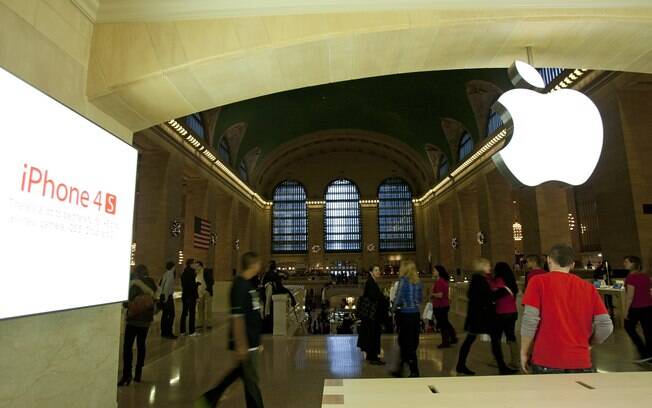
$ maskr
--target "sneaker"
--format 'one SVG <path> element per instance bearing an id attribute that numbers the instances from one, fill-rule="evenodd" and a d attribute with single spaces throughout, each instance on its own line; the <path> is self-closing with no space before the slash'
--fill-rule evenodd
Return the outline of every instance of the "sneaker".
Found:
<path id="1" fill-rule="evenodd" d="M 467 375 L 470 376 L 474 376 L 476 373 L 464 366 L 459 366 L 456 368 L 456 372 L 459 374 Z"/>
<path id="2" fill-rule="evenodd" d="M 196 337 L 200 336 L 200 333 L 196 332 L 193 333 L 188 335 L 190 337 Z"/>

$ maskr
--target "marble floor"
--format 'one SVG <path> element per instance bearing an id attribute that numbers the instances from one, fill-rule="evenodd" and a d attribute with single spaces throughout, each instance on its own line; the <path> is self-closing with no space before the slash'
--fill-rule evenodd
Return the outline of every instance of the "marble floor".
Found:
<path id="1" fill-rule="evenodd" d="M 263 343 L 264 348 L 261 360 L 261 386 L 267 407 L 300 408 L 317 408 L 321 406 L 324 378 L 388 378 L 387 367 L 370 366 L 363 361 L 362 355 L 356 347 L 356 336 L 332 335 L 327 336 L 265 337 Z M 226 349 L 226 324 L 223 318 L 218 324 L 198 337 L 180 339 L 176 341 L 163 340 L 158 336 L 156 328 L 152 327 L 148 342 L 148 353 L 142 383 L 120 388 L 118 392 L 118 406 L 122 408 L 159 407 L 191 407 L 198 395 L 218 381 L 233 363 Z M 605 344 L 593 349 L 594 361 L 599 372 L 618 372 L 652 370 L 652 366 L 643 366 L 633 363 L 634 350 L 624 331 L 618 330 Z M 422 377 L 454 376 L 458 347 L 441 351 L 435 347 L 439 342 L 439 334 L 424 334 L 419 349 L 419 361 Z M 497 370 L 493 364 L 489 344 L 484 342 L 476 342 L 467 364 L 480 375 L 495 375 Z M 244 407 L 242 384 L 236 383 L 227 393 L 221 407 Z M 386 334 L 381 341 L 387 362 L 393 362 L 398 350 L 395 337 Z"/>

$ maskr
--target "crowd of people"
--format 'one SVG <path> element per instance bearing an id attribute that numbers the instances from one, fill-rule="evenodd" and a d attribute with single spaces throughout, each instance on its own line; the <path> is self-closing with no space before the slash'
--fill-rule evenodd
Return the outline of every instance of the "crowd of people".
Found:
<path id="1" fill-rule="evenodd" d="M 467 365 L 469 353 L 479 336 L 485 336 L 491 341 L 491 350 L 501 376 L 520 372 L 540 374 L 593 372 L 590 348 L 605 341 L 613 332 L 613 324 L 606 307 L 595 286 L 573 274 L 574 252 L 568 245 L 555 245 L 544 259 L 536 255 L 528 255 L 522 300 L 523 312 L 518 314 L 519 285 L 510 265 L 502 261 L 492 265 L 489 260 L 481 258 L 474 261 L 467 294 L 468 303 L 464 329 L 466 334 L 459 349 L 456 370 L 459 375 L 475 375 Z M 382 365 L 381 336 L 389 323 L 397 331 L 400 357 L 389 373 L 402 378 L 407 367 L 410 377 L 420 376 L 417 354 L 424 316 L 431 320 L 441 334 L 440 350 L 450 348 L 458 343 L 457 331 L 450 320 L 449 275 L 444 266 L 436 265 L 431 269 L 434 280 L 428 299 L 415 263 L 411 261 L 402 261 L 398 278 L 387 297 L 380 285 L 381 272 L 378 266 L 372 268 L 366 281 L 363 294 L 358 300 L 356 314 L 360 321 L 357 344 L 370 365 Z M 285 288 L 273 261 L 263 273 L 259 255 L 247 252 L 241 258 L 242 270 L 234 279 L 230 294 L 231 313 L 229 347 L 234 353 L 236 363 L 221 382 L 201 396 L 198 406 L 214 407 L 228 387 L 238 379 L 243 379 L 247 407 L 263 407 L 257 365 L 261 337 L 273 320 L 270 299 L 276 293 L 292 293 Z M 142 379 L 147 334 L 157 309 L 161 310 L 161 336 L 167 339 L 177 339 L 173 332 L 175 312 L 174 308 L 175 264 L 169 261 L 159 285 L 150 277 L 146 265 L 137 265 L 133 271 L 126 308 L 123 372 L 119 385 L 123 386 Z M 652 362 L 652 295 L 650 277 L 643 270 L 640 258 L 628 255 L 623 264 L 629 272 L 625 280 L 626 306 L 625 329 L 640 354 L 639 363 Z M 199 327 L 210 328 L 213 279 L 212 272 L 199 261 L 187 260 L 181 279 L 183 309 L 179 333 L 196 337 L 195 317 L 199 313 Z M 136 367 L 132 373 L 134 341 L 137 346 Z M 503 337 L 507 344 L 509 355 L 503 356 Z M 520 343 L 516 331 L 516 323 L 520 317 Z M 642 339 L 636 330 L 639 323 L 644 335 Z M 422 314 L 424 300 L 430 313 Z"/>

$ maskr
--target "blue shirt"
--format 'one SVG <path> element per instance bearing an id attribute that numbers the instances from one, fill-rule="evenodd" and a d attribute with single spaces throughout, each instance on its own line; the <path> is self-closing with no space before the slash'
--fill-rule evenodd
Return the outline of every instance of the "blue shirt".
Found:
<path id="1" fill-rule="evenodd" d="M 420 313 L 420 307 L 423 297 L 423 290 L 422 285 L 420 282 L 412 284 L 406 277 L 401 277 L 399 281 L 396 297 L 394 303 L 394 310 L 400 308 L 400 313 Z"/>

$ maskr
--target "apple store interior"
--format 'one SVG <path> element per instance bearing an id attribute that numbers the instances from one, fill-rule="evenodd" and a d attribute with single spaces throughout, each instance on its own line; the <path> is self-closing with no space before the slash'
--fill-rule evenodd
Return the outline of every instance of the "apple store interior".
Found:
<path id="1" fill-rule="evenodd" d="M 0 305 L 0 408 L 277 407 L 281 408 L 394 407 L 579 407 L 649 406 L 652 381 L 652 165 L 646 161 L 652 158 L 652 3 L 648 0 L 541 0 L 528 5 L 516 0 L 353 0 L 257 0 L 229 2 L 196 0 L 0 0 L 0 108 L 3 155 L 0 165 L 0 225 L 4 231 Z"/>

